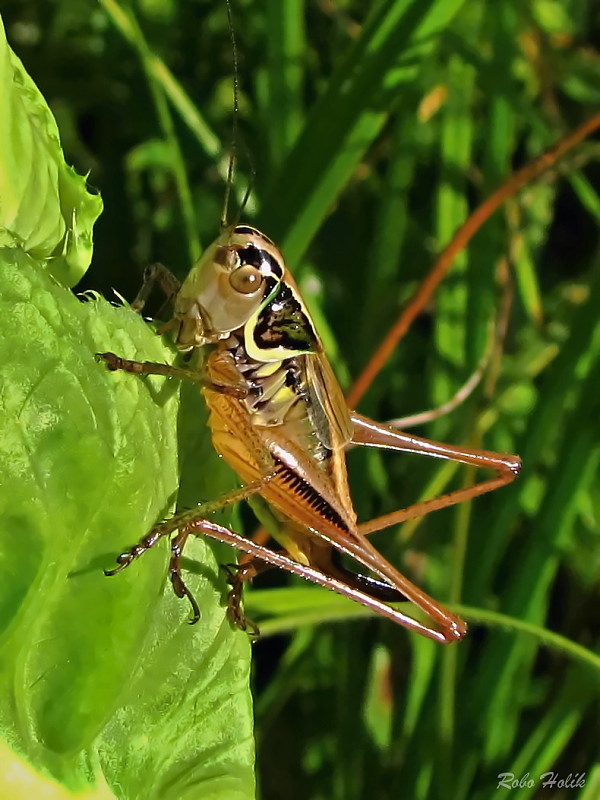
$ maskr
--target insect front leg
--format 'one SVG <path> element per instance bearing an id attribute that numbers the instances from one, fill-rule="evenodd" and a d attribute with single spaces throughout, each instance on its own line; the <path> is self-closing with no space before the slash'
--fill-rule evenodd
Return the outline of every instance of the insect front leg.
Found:
<path id="1" fill-rule="evenodd" d="M 125 359 L 111 352 L 96 353 L 95 357 L 98 362 L 104 362 L 110 371 L 123 371 L 138 375 L 159 375 L 193 382 L 200 386 L 209 388 L 216 392 L 241 399 L 245 398 L 249 392 L 248 388 L 240 384 L 217 384 L 210 380 L 202 370 L 189 369 L 158 362 L 140 361 Z"/>
<path id="2" fill-rule="evenodd" d="M 137 313 L 141 313 L 154 287 L 158 285 L 164 293 L 166 299 L 165 303 L 171 301 L 178 293 L 181 287 L 181 283 L 172 272 L 160 263 L 155 263 L 147 267 L 144 272 L 142 285 L 136 297 L 131 304 L 131 308 Z"/>
<path id="3" fill-rule="evenodd" d="M 200 371 L 178 367 L 160 362 L 138 361 L 123 358 L 111 352 L 95 353 L 95 357 L 98 362 L 104 362 L 110 371 L 123 371 L 138 375 L 161 375 L 167 377 L 172 377 L 197 383 L 202 383 L 203 377 Z"/>

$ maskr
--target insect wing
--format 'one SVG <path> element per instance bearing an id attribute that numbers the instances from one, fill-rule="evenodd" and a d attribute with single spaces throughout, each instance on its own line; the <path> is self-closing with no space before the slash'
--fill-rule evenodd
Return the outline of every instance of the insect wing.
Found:
<path id="1" fill-rule="evenodd" d="M 318 433 L 321 440 L 326 447 L 334 452 L 345 447 L 352 439 L 353 429 L 350 414 L 341 388 L 326 357 L 322 353 L 306 357 L 306 381 L 310 399 L 309 406 L 309 416 Z"/>

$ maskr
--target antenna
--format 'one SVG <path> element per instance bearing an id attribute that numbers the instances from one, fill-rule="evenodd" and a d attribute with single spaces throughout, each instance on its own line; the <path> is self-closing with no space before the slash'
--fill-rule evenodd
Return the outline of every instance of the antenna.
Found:
<path id="1" fill-rule="evenodd" d="M 224 228 L 228 226 L 228 211 L 237 154 L 236 150 L 237 146 L 238 121 L 239 103 L 238 99 L 239 83 L 239 77 L 237 47 L 233 23 L 231 4 L 231 0 L 225 0 L 232 50 L 233 72 L 233 102 L 232 129 L 229 162 L 227 171 L 226 184 L 223 209 L 221 217 L 221 227 Z"/>
<path id="2" fill-rule="evenodd" d="M 233 91 L 232 128 L 229 160 L 226 179 L 226 184 L 223 208 L 221 218 L 221 228 L 225 228 L 229 225 L 228 218 L 229 204 L 233 183 L 237 154 L 238 128 L 239 98 L 239 67 L 236 38 L 233 23 L 231 0 L 225 0 L 232 51 L 233 79 Z M 250 165 L 251 177 L 236 216 L 238 220 L 248 201 L 251 192 L 255 171 L 251 160 L 246 148 L 244 148 Z"/>

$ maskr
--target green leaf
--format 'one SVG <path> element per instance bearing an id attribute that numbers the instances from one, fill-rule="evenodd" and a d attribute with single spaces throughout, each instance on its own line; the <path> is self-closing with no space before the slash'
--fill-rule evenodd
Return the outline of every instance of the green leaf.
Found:
<path id="1" fill-rule="evenodd" d="M 108 580 L 101 570 L 114 564 L 115 555 L 141 537 L 161 515 L 168 514 L 178 485 L 177 411 L 179 402 L 176 384 L 161 378 L 140 379 L 124 373 L 111 373 L 93 359 L 95 351 L 112 349 L 129 357 L 167 362 L 172 354 L 136 314 L 98 299 L 83 303 L 41 271 L 17 248 L 0 252 L 2 400 L 0 516 L 2 520 L 0 603 L 0 722 L 5 743 L 38 770 L 46 771 L 73 790 L 80 790 L 101 774 L 119 797 L 251 797 L 253 748 L 248 680 L 249 646 L 246 635 L 231 629 L 222 606 L 223 582 L 209 544 L 196 540 L 189 551 L 202 565 L 200 572 L 188 580 L 204 614 L 197 627 L 185 625 L 187 609 L 165 586 L 166 546 L 156 548 L 124 573 Z M 213 477 L 204 491 L 214 491 L 216 455 L 207 447 L 197 458 Z"/>
<path id="2" fill-rule="evenodd" d="M 2 22 L 0 18 L 0 246 L 12 246 L 17 244 L 39 261 L 47 261 L 48 270 L 65 285 L 72 286 L 78 282 L 89 265 L 92 253 L 91 228 L 102 209 L 101 197 L 92 195 L 86 190 L 86 180 L 66 164 L 60 145 L 58 129 L 46 102 L 18 59 L 7 44 Z"/>
<path id="3" fill-rule="evenodd" d="M 168 379 L 111 373 L 94 358 L 96 352 L 112 350 L 129 358 L 169 362 L 174 354 L 137 314 L 92 295 L 84 303 L 60 284 L 76 282 L 91 256 L 91 228 L 102 202 L 86 193 L 85 182 L 65 166 L 51 113 L 21 65 L 6 46 L 0 60 L 3 72 L 1 168 L 0 299 L 1 426 L 0 431 L 0 742 L 3 768 L 0 772 L 0 796 L 112 796 L 123 798 L 250 797 L 254 796 L 252 715 L 248 681 L 250 651 L 247 637 L 230 626 L 222 602 L 225 586 L 210 544 L 194 540 L 185 553 L 195 559 L 187 582 L 202 609 L 201 623 L 193 628 L 186 624 L 188 610 L 166 585 L 167 543 L 163 542 L 125 572 L 108 580 L 102 570 L 115 565 L 115 556 L 140 539 L 158 519 L 171 513 L 179 490 L 179 470 L 192 462 L 196 501 L 217 495 L 231 480 L 214 453 L 197 389 L 180 404 L 178 385 Z"/>

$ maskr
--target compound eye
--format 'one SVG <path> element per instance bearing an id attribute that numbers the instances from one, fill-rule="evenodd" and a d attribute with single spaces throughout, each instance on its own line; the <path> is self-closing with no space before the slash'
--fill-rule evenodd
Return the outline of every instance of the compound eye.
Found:
<path id="1" fill-rule="evenodd" d="M 247 264 L 234 270 L 229 276 L 230 285 L 238 292 L 244 294 L 251 294 L 260 289 L 264 281 L 264 278 L 259 269 L 251 265 Z"/>

